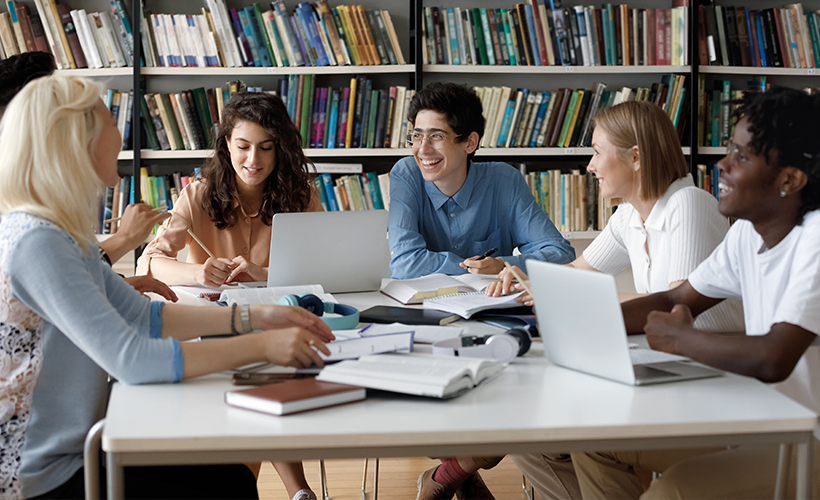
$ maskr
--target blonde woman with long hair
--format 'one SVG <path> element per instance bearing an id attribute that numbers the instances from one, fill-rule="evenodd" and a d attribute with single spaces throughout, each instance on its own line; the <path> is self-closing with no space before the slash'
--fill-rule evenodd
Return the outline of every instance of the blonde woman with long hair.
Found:
<path id="1" fill-rule="evenodd" d="M 94 209 L 101 186 L 118 183 L 117 158 L 122 141 L 113 117 L 99 98 L 101 88 L 90 80 L 68 76 L 46 76 L 30 83 L 11 101 L 0 123 L 0 276 L 0 435 L 5 442 L 0 455 L 0 498 L 44 497 L 82 498 L 82 454 L 69 453 L 67 460 L 73 464 L 59 486 L 47 492 L 21 491 L 18 472 L 35 383 L 64 383 L 66 397 L 100 419 L 107 398 L 106 373 L 128 384 L 173 382 L 259 361 L 300 367 L 323 362 L 314 348 L 326 353 L 323 343 L 334 337 L 318 317 L 294 307 L 252 306 L 241 315 L 249 315 L 249 324 L 241 321 L 239 312 L 228 308 L 202 308 L 148 301 L 99 260 L 93 229 Z M 242 464 L 221 466 L 134 468 L 126 482 L 126 497 L 255 498 L 257 494 L 253 474 Z M 60 380 L 37 380 L 43 363 L 63 363 Z M 201 336 L 262 330 L 263 332 L 204 342 L 179 342 Z M 42 351 L 43 337 L 64 337 L 66 352 Z M 64 426 L 83 436 L 88 429 L 85 422 L 66 422 Z"/>

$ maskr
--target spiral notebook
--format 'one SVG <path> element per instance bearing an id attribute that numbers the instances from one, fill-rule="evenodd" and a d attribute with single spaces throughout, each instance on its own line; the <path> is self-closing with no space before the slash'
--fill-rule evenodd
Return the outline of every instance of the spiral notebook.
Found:
<path id="1" fill-rule="evenodd" d="M 514 300 L 524 292 L 500 297 L 489 297 L 483 292 L 472 292 L 466 293 L 452 294 L 423 300 L 423 308 L 435 309 L 459 315 L 464 319 L 468 319 L 474 314 L 481 311 L 493 309 L 501 309 L 512 308 L 521 306 L 522 305 Z"/>

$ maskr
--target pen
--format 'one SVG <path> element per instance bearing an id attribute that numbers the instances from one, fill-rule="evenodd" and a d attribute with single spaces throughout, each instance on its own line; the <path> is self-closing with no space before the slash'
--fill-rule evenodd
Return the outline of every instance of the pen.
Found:
<path id="1" fill-rule="evenodd" d="M 211 258 L 215 260 L 217 259 L 215 256 L 204 244 L 191 230 L 192 229 L 188 229 L 187 231 L 190 235 L 205 251 Z"/>
<path id="2" fill-rule="evenodd" d="M 476 259 L 477 260 L 482 260 L 486 258 L 491 256 L 498 251 L 498 247 L 494 247 L 485 252 L 485 253 Z"/>
<path id="3" fill-rule="evenodd" d="M 522 278 L 513 267 L 509 263 L 505 261 L 504 263 L 506 268 L 510 269 L 509 270 L 520 284 L 524 287 L 528 294 L 532 297 L 534 297 L 533 292 Z"/>
<path id="4" fill-rule="evenodd" d="M 372 323 L 367 326 L 359 330 L 357 333 L 361 336 L 361 334 L 367 330 L 375 324 L 373 323 Z"/>

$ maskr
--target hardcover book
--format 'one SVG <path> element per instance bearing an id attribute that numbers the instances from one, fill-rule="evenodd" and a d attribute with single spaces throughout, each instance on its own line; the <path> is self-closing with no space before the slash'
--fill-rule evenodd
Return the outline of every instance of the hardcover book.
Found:
<path id="1" fill-rule="evenodd" d="M 314 378 L 303 378 L 246 389 L 225 392 L 225 402 L 229 405 L 254 411 L 276 415 L 285 415 L 324 407 L 333 406 L 365 399 L 366 393 L 365 388 L 318 380 Z"/>

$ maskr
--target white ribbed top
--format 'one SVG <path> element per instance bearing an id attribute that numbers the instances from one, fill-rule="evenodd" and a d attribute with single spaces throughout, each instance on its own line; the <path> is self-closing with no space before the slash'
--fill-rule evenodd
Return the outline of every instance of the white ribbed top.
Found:
<path id="1" fill-rule="evenodd" d="M 641 219 L 636 209 L 629 203 L 620 204 L 603 231 L 583 253 L 585 260 L 595 269 L 610 274 L 618 274 L 631 265 L 635 289 L 639 293 L 651 293 L 669 290 L 669 284 L 687 279 L 689 275 L 702 261 L 706 259 L 723 239 L 729 227 L 728 220 L 718 212 L 716 199 L 707 192 L 694 186 L 692 177 L 689 175 L 673 182 L 662 197 L 657 201 L 645 223 Z M 743 315 L 741 302 L 733 300 L 728 300 L 703 314 L 696 320 L 696 327 L 713 331 L 743 331 Z"/>

